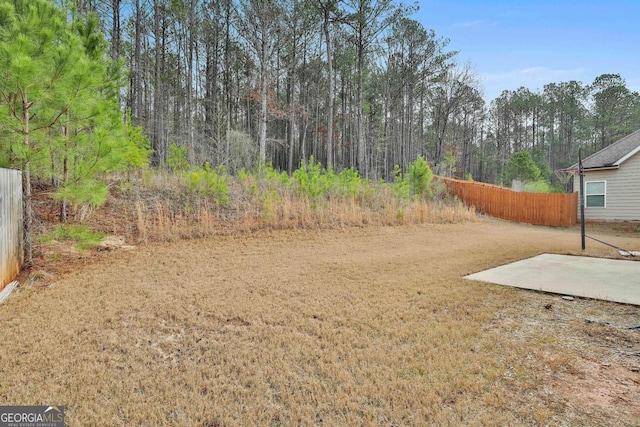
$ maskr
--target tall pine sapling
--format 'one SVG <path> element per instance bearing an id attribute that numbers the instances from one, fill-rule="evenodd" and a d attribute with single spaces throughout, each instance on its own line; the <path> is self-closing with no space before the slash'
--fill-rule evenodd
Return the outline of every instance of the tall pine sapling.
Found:
<path id="1" fill-rule="evenodd" d="M 83 21 L 68 23 L 66 13 L 49 0 L 0 0 L 0 134 L 4 135 L 0 142 L 0 159 L 9 166 L 22 169 L 25 212 L 25 263 L 32 264 L 32 232 L 33 214 L 31 196 L 31 177 L 49 178 L 60 185 L 56 195 L 62 202 L 61 219 L 66 215 L 66 202 L 99 204 L 106 196 L 106 185 L 99 180 L 107 171 L 124 169 L 131 164 L 143 165 L 146 161 L 146 142 L 132 141 L 129 137 L 131 133 L 119 112 L 116 95 L 122 82 L 117 64 L 111 63 L 106 54 L 104 39 L 98 29 L 97 20 L 90 16 Z"/>
<path id="2" fill-rule="evenodd" d="M 67 85 L 65 77 L 70 71 L 76 59 L 69 40 L 71 36 L 63 14 L 51 2 L 44 0 L 28 0 L 4 1 L 0 2 L 0 92 L 2 99 L 2 150 L 8 154 L 10 165 L 23 170 L 24 230 L 25 263 L 32 264 L 32 243 L 31 232 L 33 221 L 31 193 L 31 164 L 49 157 L 40 149 L 46 146 L 47 129 L 55 125 L 67 111 L 68 104 L 62 88 Z"/>

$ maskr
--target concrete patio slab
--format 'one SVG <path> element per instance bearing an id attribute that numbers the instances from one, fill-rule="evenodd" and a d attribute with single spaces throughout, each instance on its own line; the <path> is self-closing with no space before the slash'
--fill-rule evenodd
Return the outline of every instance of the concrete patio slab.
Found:
<path id="1" fill-rule="evenodd" d="M 619 260 L 550 254 L 543 254 L 538 256 L 469 275 L 463 278 L 508 286 L 574 296 L 605 300 L 636 305 L 640 305 L 640 262 L 636 261 Z"/>

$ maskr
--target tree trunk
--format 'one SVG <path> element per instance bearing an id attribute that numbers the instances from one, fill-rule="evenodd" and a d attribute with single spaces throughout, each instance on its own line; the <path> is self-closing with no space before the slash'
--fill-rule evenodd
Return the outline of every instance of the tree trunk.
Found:
<path id="1" fill-rule="evenodd" d="M 69 175 L 69 160 L 66 148 L 65 153 L 63 160 L 63 173 L 62 184 L 63 186 L 68 183 Z M 60 223 L 66 223 L 67 219 L 67 200 L 63 198 L 60 202 Z M 68 139 L 69 135 L 69 129 L 67 124 L 63 128 L 64 139 Z"/>
<path id="2" fill-rule="evenodd" d="M 195 42 L 195 32 L 197 31 L 195 19 L 195 1 L 191 0 L 188 13 L 188 44 L 187 53 L 186 86 L 186 106 L 185 110 L 187 126 L 187 145 L 189 148 L 189 158 L 191 165 L 196 164 L 196 150 L 194 138 L 194 134 L 193 89 L 194 73 L 193 66 Z"/>
<path id="3" fill-rule="evenodd" d="M 296 100 L 295 85 L 296 85 L 295 78 L 295 65 L 289 67 L 287 82 L 287 100 L 290 110 L 288 115 L 287 138 L 287 172 L 291 177 L 293 170 L 294 142 L 296 140 L 297 128 Z M 294 41 L 293 54 L 293 64 L 295 64 L 295 51 L 296 47 Z"/>
<path id="4" fill-rule="evenodd" d="M 23 168 L 23 190 L 24 224 L 24 261 L 27 268 L 33 264 L 33 252 L 32 237 L 33 217 L 32 192 L 30 162 L 28 156 Z M 23 114 L 22 118 L 23 126 L 23 142 L 26 150 L 30 150 L 30 108 L 32 104 L 28 99 L 27 93 L 23 91 L 22 98 L 22 104 Z"/>
<path id="5" fill-rule="evenodd" d="M 266 162 L 266 146 L 267 124 L 267 99 L 268 95 L 267 86 L 267 41 L 266 34 L 263 34 L 262 43 L 262 54 L 260 84 L 260 117 L 259 140 L 259 168 L 261 172 Z"/>
<path id="6" fill-rule="evenodd" d="M 134 41 L 134 54 L 133 63 L 131 67 L 130 86 L 130 107 L 134 125 L 140 125 L 141 123 L 142 90 L 141 77 L 141 21 L 141 11 L 140 0 L 136 0 L 135 7 Z"/>
<path id="7" fill-rule="evenodd" d="M 362 43 L 358 43 L 357 72 L 356 103 L 356 134 L 358 151 L 357 149 L 358 169 L 362 177 L 368 177 L 368 169 L 366 163 L 366 145 L 363 124 L 363 73 L 364 47 Z M 362 35 L 360 32 L 360 42 L 362 39 Z"/>
<path id="8" fill-rule="evenodd" d="M 162 66 L 163 57 L 162 52 L 164 42 L 160 23 L 161 15 L 159 0 L 154 0 L 154 34 L 156 42 L 155 45 L 154 83 L 154 119 L 152 137 L 152 147 L 153 153 L 151 162 L 153 166 L 160 166 L 164 159 L 164 140 L 163 142 L 164 128 L 163 99 Z"/>
<path id="9" fill-rule="evenodd" d="M 114 62 L 119 60 L 120 53 L 121 38 L 120 23 L 120 4 L 121 0 L 112 0 L 112 19 L 111 42 L 111 57 Z"/>
<path id="10" fill-rule="evenodd" d="M 329 29 L 330 11 L 328 6 L 324 6 L 324 17 L 323 30 L 325 38 L 327 60 L 328 80 L 328 94 L 327 117 L 327 168 L 332 167 L 333 163 L 333 118 L 334 114 L 333 110 L 334 106 L 334 94 L 333 67 L 330 32 Z"/>

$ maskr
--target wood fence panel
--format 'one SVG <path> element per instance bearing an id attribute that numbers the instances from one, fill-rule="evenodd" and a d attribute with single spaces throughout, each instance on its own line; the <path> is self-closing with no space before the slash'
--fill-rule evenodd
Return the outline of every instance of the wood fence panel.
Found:
<path id="1" fill-rule="evenodd" d="M 578 200 L 577 193 L 564 194 L 554 193 L 539 193 L 517 192 L 507 188 L 485 183 L 459 180 L 441 177 L 435 177 L 445 183 L 448 194 L 457 197 L 468 206 L 474 206 L 477 211 L 486 214 L 499 218 L 536 225 L 557 226 L 569 227 L 577 223 L 577 206 Z"/>
<path id="2" fill-rule="evenodd" d="M 23 251 L 23 209 L 22 186 L 22 175 L 20 171 L 0 168 L 0 291 L 17 276 L 23 263 L 24 256 Z"/>

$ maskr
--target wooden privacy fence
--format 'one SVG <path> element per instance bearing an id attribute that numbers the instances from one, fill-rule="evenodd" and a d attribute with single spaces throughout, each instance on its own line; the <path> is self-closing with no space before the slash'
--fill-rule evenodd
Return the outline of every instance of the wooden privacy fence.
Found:
<path id="1" fill-rule="evenodd" d="M 446 186 L 447 192 L 452 196 L 456 196 L 468 206 L 474 206 L 479 212 L 496 217 L 513 221 L 539 225 L 568 227 L 577 223 L 577 209 L 578 197 L 577 193 L 564 194 L 554 193 L 540 193 L 518 192 L 499 186 L 485 183 L 438 177 Z"/>
<path id="2" fill-rule="evenodd" d="M 22 175 L 20 171 L 0 168 L 0 291 L 17 276 L 24 259 L 23 248 L 23 209 L 22 186 Z"/>

